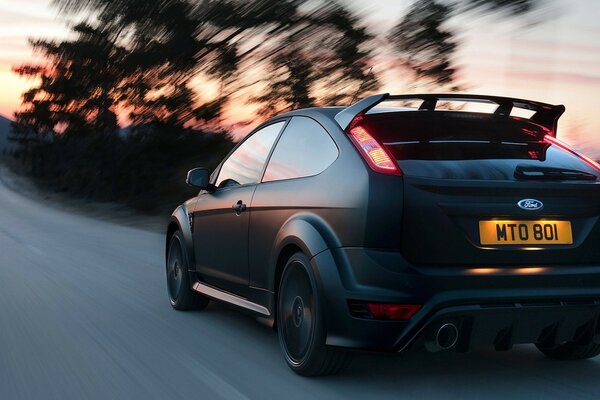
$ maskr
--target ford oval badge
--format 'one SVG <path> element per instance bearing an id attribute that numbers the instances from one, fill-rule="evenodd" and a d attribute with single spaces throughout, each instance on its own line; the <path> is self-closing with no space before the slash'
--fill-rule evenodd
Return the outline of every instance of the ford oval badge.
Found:
<path id="1" fill-rule="evenodd" d="M 532 211 L 541 210 L 544 206 L 542 202 L 538 200 L 534 199 L 522 199 L 524 200 L 520 200 L 517 204 L 520 208 L 524 210 L 528 210 Z"/>

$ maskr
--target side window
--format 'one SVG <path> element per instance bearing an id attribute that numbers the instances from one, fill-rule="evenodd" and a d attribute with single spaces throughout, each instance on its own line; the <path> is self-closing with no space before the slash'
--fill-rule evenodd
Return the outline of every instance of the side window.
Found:
<path id="1" fill-rule="evenodd" d="M 216 187 L 222 187 L 258 183 L 266 160 L 271 149 L 278 135 L 285 123 L 282 121 L 267 126 L 256 132 L 242 143 L 229 157 L 222 166 L 216 181 Z"/>
<path id="2" fill-rule="evenodd" d="M 322 126 L 311 118 L 298 116 L 293 118 L 287 126 L 276 146 L 266 170 L 263 182 L 303 177 L 319 174 L 332 164 L 338 157 L 338 149 L 332 139 Z"/>

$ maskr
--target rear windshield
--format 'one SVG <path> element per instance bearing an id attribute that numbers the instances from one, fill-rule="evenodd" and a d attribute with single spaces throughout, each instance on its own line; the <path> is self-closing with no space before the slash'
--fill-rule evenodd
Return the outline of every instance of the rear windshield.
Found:
<path id="1" fill-rule="evenodd" d="M 445 111 L 429 111 L 373 112 L 365 115 L 363 123 L 372 135 L 390 152 L 406 175 L 450 179 L 515 179 L 515 172 L 523 168 L 541 167 L 583 171 L 597 176 L 597 172 L 577 156 L 550 143 L 544 139 L 548 131 L 543 127 L 523 118 L 515 117 L 505 117 L 482 113 Z"/>
<path id="2" fill-rule="evenodd" d="M 525 159 L 542 159 L 549 144 L 543 141 L 546 131 L 539 125 L 517 118 L 508 118 L 485 114 L 444 111 L 410 111 L 405 112 L 366 114 L 365 123 L 369 129 L 390 151 L 398 160 L 447 160 L 520 158 Z"/>

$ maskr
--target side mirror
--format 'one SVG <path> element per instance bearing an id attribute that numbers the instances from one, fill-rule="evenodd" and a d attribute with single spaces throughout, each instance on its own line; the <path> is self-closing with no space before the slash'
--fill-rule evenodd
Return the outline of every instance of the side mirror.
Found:
<path id="1" fill-rule="evenodd" d="M 196 168 L 191 170 L 187 174 L 186 183 L 191 186 L 196 187 L 203 190 L 209 190 L 211 186 L 209 182 L 209 170 L 205 168 Z"/>

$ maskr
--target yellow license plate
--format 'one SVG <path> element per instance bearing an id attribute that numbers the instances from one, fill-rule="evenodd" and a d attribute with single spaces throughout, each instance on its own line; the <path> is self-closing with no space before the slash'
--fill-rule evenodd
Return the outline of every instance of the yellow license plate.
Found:
<path id="1" fill-rule="evenodd" d="M 548 245 L 573 244 L 571 221 L 555 221 L 551 220 L 535 221 L 493 220 L 491 221 L 479 221 L 480 241 L 482 245 L 519 245 L 523 244 Z"/>

